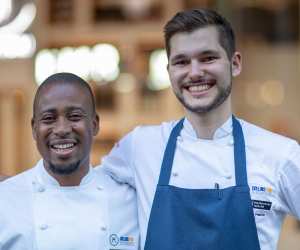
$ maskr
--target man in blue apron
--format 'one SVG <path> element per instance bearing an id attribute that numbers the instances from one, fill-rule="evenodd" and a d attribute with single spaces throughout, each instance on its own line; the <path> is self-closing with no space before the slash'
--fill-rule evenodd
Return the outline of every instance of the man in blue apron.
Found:
<path id="1" fill-rule="evenodd" d="M 168 71 L 174 93 L 183 106 L 186 117 L 179 121 L 165 122 L 158 126 L 139 126 L 123 138 L 103 160 L 104 169 L 119 181 L 127 183 L 136 188 L 137 194 L 142 247 L 147 250 L 276 250 L 281 225 L 285 215 L 290 214 L 300 218 L 300 197 L 295 190 L 300 191 L 300 151 L 297 142 L 257 127 L 233 116 L 231 105 L 231 95 L 232 79 L 241 73 L 241 54 L 236 51 L 234 33 L 229 23 L 216 12 L 203 9 L 178 12 L 165 26 L 165 41 L 168 58 Z"/>

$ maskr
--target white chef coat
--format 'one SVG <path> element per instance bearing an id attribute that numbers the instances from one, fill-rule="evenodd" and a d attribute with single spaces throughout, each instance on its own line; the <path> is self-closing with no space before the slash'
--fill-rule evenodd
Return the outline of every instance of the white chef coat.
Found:
<path id="1" fill-rule="evenodd" d="M 281 226 L 285 215 L 290 214 L 300 219 L 300 151 L 298 142 L 273 133 L 241 120 L 240 120 L 245 137 L 248 183 L 251 191 L 251 195 L 260 244 L 262 250 L 275 250 L 277 244 Z M 172 129 L 178 121 L 174 121 L 155 126 L 146 126 L 138 127 L 123 138 L 102 161 L 105 170 L 118 181 L 128 183 L 137 189 L 137 193 L 139 218 L 142 247 L 145 243 L 148 221 L 159 175 L 165 147 Z M 220 188 L 224 188 L 235 185 L 235 177 L 232 130 L 232 117 L 214 132 L 213 140 L 199 139 L 189 120 L 185 119 L 183 128 L 177 140 L 177 146 L 170 181 L 170 185 L 186 188 L 214 188 L 217 182 Z"/>
<path id="2" fill-rule="evenodd" d="M 135 191 L 128 185 L 117 183 L 100 168 L 94 169 L 90 167 L 88 174 L 83 178 L 79 186 L 67 187 L 62 186 L 51 176 L 46 172 L 41 159 L 35 167 L 5 181 L 0 184 L 0 250 L 7 250 L 103 250 L 118 249 L 135 250 L 139 249 L 139 237 Z"/>

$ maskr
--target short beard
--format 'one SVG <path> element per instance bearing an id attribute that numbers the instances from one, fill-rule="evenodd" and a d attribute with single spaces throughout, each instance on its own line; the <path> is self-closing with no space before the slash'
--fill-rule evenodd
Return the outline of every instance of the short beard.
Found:
<path id="1" fill-rule="evenodd" d="M 75 162 L 67 166 L 55 165 L 49 162 L 49 168 L 52 172 L 52 173 L 60 175 L 69 175 L 75 172 L 79 169 L 80 165 L 80 161 Z"/>
<path id="2" fill-rule="evenodd" d="M 219 88 L 219 93 L 212 103 L 206 106 L 197 106 L 195 107 L 186 103 L 182 95 L 176 94 L 175 92 L 175 94 L 178 99 L 186 109 L 194 113 L 203 114 L 205 114 L 220 106 L 229 96 L 231 92 L 232 88 L 232 84 L 231 84 L 225 88 Z"/>

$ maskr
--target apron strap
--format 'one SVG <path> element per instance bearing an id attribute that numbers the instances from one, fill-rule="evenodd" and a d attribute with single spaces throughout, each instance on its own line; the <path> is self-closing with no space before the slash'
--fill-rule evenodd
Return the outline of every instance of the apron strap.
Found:
<path id="1" fill-rule="evenodd" d="M 232 117 L 233 127 L 234 148 L 234 159 L 235 167 L 236 185 L 239 186 L 248 186 L 247 176 L 246 163 L 246 159 L 245 144 L 243 132 L 242 128 L 239 121 L 234 116 Z"/>
<path id="2" fill-rule="evenodd" d="M 172 131 L 169 137 L 167 145 L 165 151 L 161 168 L 161 170 L 158 185 L 168 185 L 169 183 L 171 172 L 172 167 L 176 148 L 177 138 L 180 134 L 180 132 L 183 126 L 184 119 L 183 117 L 176 125 L 172 130 Z"/>

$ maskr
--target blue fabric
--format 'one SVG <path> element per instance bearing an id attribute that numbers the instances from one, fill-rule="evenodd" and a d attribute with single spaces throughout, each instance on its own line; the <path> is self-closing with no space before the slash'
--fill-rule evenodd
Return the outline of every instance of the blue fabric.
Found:
<path id="1" fill-rule="evenodd" d="M 164 156 L 159 179 L 151 211 L 148 227 L 145 250 L 260 250 L 256 227 L 247 180 L 245 146 L 243 132 L 241 126 L 236 118 L 233 117 L 234 154 L 235 162 L 236 186 L 223 189 L 187 189 L 169 185 L 170 178 L 176 146 L 177 138 L 183 126 L 183 119 L 179 121 L 172 131 L 167 144 Z"/>

